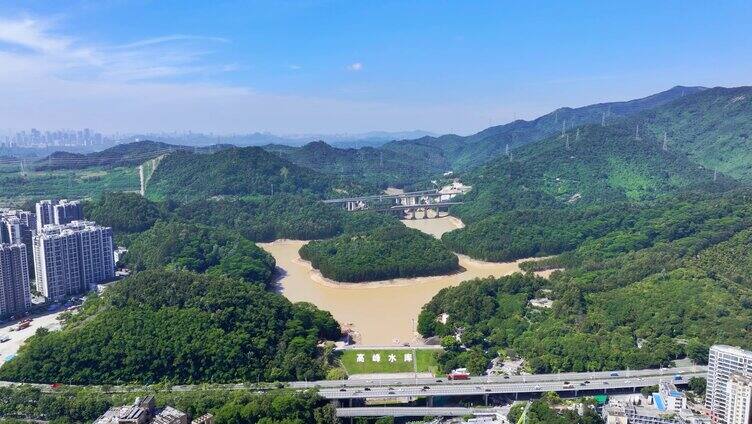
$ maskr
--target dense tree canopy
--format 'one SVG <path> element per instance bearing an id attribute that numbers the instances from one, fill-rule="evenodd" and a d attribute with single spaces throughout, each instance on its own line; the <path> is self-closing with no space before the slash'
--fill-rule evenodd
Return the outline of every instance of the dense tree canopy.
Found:
<path id="1" fill-rule="evenodd" d="M 444 274 L 458 270 L 458 258 L 439 241 L 432 237 L 415 229 L 410 229 L 399 223 L 395 225 L 382 227 L 369 231 L 344 235 L 334 239 L 310 242 L 300 249 L 301 258 L 311 261 L 313 267 L 320 270 L 325 277 L 344 282 L 354 282 L 373 281 L 394 278 Z"/>
<path id="2" fill-rule="evenodd" d="M 29 420 L 50 421 L 57 424 L 74 423 L 91 423 L 108 409 L 113 406 L 132 404 L 136 397 L 150 395 L 155 397 L 157 407 L 171 406 L 189 415 L 189 420 L 194 419 L 206 413 L 213 413 L 216 424 L 273 423 L 285 422 L 299 424 L 336 424 L 335 410 L 332 405 L 312 391 L 302 392 L 287 390 L 273 390 L 259 395 L 248 391 L 203 390 L 199 389 L 185 392 L 171 391 L 144 392 L 138 391 L 122 394 L 104 393 L 97 388 L 61 387 L 53 392 L 43 392 L 39 389 L 26 386 L 0 388 L 0 416 L 7 420 L 18 420 L 23 423 Z"/>
<path id="3" fill-rule="evenodd" d="M 441 359 L 445 369 L 470 364 L 470 352 L 481 349 L 489 360 L 501 351 L 512 352 L 527 359 L 530 370 L 542 372 L 600 370 L 649 367 L 669 364 L 675 358 L 687 356 L 701 363 L 707 361 L 707 346 L 718 342 L 751 347 L 752 311 L 752 290 L 744 276 L 752 261 L 749 230 L 752 226 L 752 197 L 747 190 L 717 194 L 692 193 L 669 196 L 631 208 L 611 208 L 626 213 L 620 225 L 600 236 L 592 235 L 567 253 L 542 261 L 541 267 L 566 267 L 565 271 L 556 273 L 547 281 L 513 276 L 487 282 L 468 282 L 441 292 L 425 306 L 419 321 L 419 330 L 423 335 L 453 336 L 461 327 L 463 344 L 469 349 L 450 348 Z M 527 303 L 532 296 L 554 298 L 553 309 L 534 308 Z M 436 320 L 444 312 L 449 316 L 446 326 Z M 527 288 L 521 290 L 515 285 L 527 280 Z M 466 312 L 461 306 L 473 304 Z M 535 265 L 524 268 L 541 269 Z"/>
<path id="4" fill-rule="evenodd" d="M 135 271 L 164 267 L 216 274 L 222 274 L 235 278 L 241 278 L 247 281 L 261 283 L 267 286 L 271 284 L 275 266 L 273 257 L 245 238 L 230 230 L 172 220 L 169 222 L 159 221 L 151 229 L 141 234 L 133 240 L 130 249 L 125 258 L 125 262 Z"/>
<path id="5" fill-rule="evenodd" d="M 321 203 L 311 196 L 281 194 L 273 196 L 259 196 L 236 199 L 203 200 L 189 203 L 178 208 L 174 213 L 180 218 L 201 224 L 227 227 L 254 241 L 272 241 L 280 238 L 305 240 L 327 238 L 340 235 L 344 232 L 362 231 L 383 225 L 394 224 L 397 220 L 387 215 L 372 212 L 352 213 Z"/>
<path id="6" fill-rule="evenodd" d="M 175 383 L 295 380 L 324 378 L 326 365 L 317 346 L 318 340 L 339 338 L 339 326 L 329 313 L 320 311 L 308 304 L 294 305 L 279 295 L 265 291 L 261 286 L 219 276 L 203 276 L 188 272 L 155 270 L 141 272 L 118 283 L 106 291 L 102 297 L 89 299 L 80 313 L 72 317 L 61 331 L 39 330 L 19 352 L 18 356 L 0 368 L 0 379 L 27 382 L 62 382 L 78 384 L 153 383 L 166 380 Z"/>
<path id="7" fill-rule="evenodd" d="M 115 233 L 133 233 L 142 232 L 150 228 L 159 219 L 165 217 L 165 212 L 161 206 L 148 200 L 136 193 L 114 192 L 105 192 L 93 200 L 84 203 L 84 214 L 86 218 L 97 222 L 98 224 L 111 227 Z"/>
<path id="8" fill-rule="evenodd" d="M 306 193 L 320 195 L 331 193 L 335 188 L 351 191 L 359 188 L 348 179 L 323 175 L 310 169 L 303 168 L 257 147 L 225 149 L 211 154 L 199 154 L 182 151 L 171 153 L 162 160 L 150 179 L 146 190 L 147 196 L 153 199 L 174 199 L 182 202 L 218 196 L 268 195 L 275 193 Z"/>

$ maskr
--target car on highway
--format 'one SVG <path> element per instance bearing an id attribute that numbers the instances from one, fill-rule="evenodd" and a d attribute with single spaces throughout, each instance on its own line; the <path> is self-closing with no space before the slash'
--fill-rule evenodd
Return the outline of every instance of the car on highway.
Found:
<path id="1" fill-rule="evenodd" d="M 541 386 L 540 385 L 536 385 L 535 388 L 535 390 L 541 390 Z"/>
<path id="2" fill-rule="evenodd" d="M 364 391 L 371 391 L 371 388 L 370 387 L 366 387 L 365 386 Z"/>
<path id="3" fill-rule="evenodd" d="M 11 340 L 10 336 L 6 334 L 7 335 L 0 336 L 0 343 L 4 343 Z"/>
<path id="4" fill-rule="evenodd" d="M 611 372 L 610 375 L 612 377 L 618 377 L 619 375 L 619 373 L 617 372 Z"/>

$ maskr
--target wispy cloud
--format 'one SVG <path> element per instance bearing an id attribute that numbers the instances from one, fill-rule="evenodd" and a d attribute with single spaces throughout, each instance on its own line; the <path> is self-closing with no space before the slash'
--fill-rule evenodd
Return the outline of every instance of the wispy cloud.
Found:
<path id="1" fill-rule="evenodd" d="M 300 70 L 301 68 L 301 66 L 300 65 L 292 64 L 287 67 L 291 70 Z"/>
<path id="2" fill-rule="evenodd" d="M 69 79 L 83 78 L 90 79 L 146 80 L 201 73 L 223 72 L 236 66 L 212 63 L 204 59 L 212 51 L 207 45 L 229 42 L 224 38 L 176 34 L 134 41 L 130 43 L 118 45 L 108 45 L 89 43 L 56 32 L 51 22 L 41 19 L 26 18 L 13 20 L 0 18 L 0 52 L 6 60 L 16 62 L 16 67 L 25 64 L 35 67 L 37 71 L 41 68 L 58 77 Z"/>
<path id="3" fill-rule="evenodd" d="M 360 62 L 356 62 L 347 66 L 347 69 L 351 71 L 361 71 L 364 67 L 364 65 Z"/>

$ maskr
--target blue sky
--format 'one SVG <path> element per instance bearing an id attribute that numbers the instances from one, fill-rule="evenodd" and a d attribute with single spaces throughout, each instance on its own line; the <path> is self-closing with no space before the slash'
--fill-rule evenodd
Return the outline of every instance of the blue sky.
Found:
<path id="1" fill-rule="evenodd" d="M 126 132 L 187 130 L 223 133 L 269 131 L 281 134 L 316 132 L 328 133 L 418 129 L 465 134 L 518 118 L 530 119 L 561 106 L 574 106 L 640 97 L 678 85 L 734 86 L 751 84 L 752 66 L 751 32 L 752 2 L 648 1 L 603 2 L 331 1 L 75 1 L 69 2 L 25 0 L 0 3 L 0 128 L 88 128 Z"/>

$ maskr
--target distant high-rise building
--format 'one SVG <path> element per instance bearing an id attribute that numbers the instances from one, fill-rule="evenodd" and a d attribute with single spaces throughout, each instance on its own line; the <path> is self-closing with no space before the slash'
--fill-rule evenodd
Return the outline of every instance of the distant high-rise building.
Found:
<path id="1" fill-rule="evenodd" d="M 84 219 L 83 212 L 83 205 L 78 201 L 70 201 L 63 199 L 53 206 L 53 220 L 56 225 L 63 225 L 75 221 L 79 221 Z"/>
<path id="2" fill-rule="evenodd" d="M 748 424 L 752 423 L 752 379 L 738 374 L 732 374 L 727 384 L 727 402 L 726 415 L 725 419 L 728 424 Z"/>
<path id="3" fill-rule="evenodd" d="M 31 306 L 31 302 L 27 256 L 26 246 L 22 244 L 0 244 L 0 317 L 6 317 L 23 313 L 27 311 Z"/>
<path id="4" fill-rule="evenodd" d="M 48 225 L 42 228 L 34 238 L 34 262 L 37 290 L 50 300 L 57 301 L 67 296 L 74 295 L 93 288 L 98 284 L 114 278 L 113 238 L 111 228 L 99 226 L 89 221 L 74 221 L 64 225 Z"/>
<path id="5" fill-rule="evenodd" d="M 54 224 L 53 206 L 53 202 L 50 200 L 43 200 L 36 203 L 36 225 L 37 231 L 41 231 L 41 230 L 45 225 Z"/>
<path id="6" fill-rule="evenodd" d="M 729 383 L 733 375 L 748 377 L 752 376 L 752 352 L 736 347 L 721 345 L 715 345 L 710 348 L 708 366 L 705 405 L 711 413 L 711 417 L 714 423 L 725 424 L 730 424 L 727 419 L 731 402 L 736 400 L 730 399 L 729 388 L 735 385 Z"/>
<path id="7" fill-rule="evenodd" d="M 83 210 L 83 205 L 78 201 L 70 201 L 66 199 L 62 199 L 58 201 L 48 200 L 42 200 L 36 204 L 36 225 L 38 232 L 46 225 L 52 224 L 57 225 L 63 225 L 75 221 L 84 219 Z"/>

